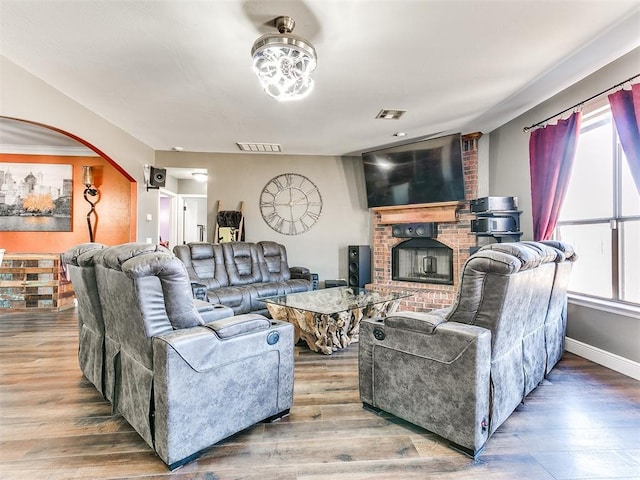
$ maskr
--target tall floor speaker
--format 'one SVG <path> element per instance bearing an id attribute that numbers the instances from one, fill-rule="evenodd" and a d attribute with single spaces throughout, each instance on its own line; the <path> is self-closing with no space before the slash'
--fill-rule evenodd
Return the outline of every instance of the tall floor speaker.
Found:
<path id="1" fill-rule="evenodd" d="M 348 249 L 349 273 L 349 286 L 354 287 L 364 288 L 365 285 L 371 283 L 371 250 L 369 246 L 365 245 L 360 245 L 356 246 L 349 246 Z"/>

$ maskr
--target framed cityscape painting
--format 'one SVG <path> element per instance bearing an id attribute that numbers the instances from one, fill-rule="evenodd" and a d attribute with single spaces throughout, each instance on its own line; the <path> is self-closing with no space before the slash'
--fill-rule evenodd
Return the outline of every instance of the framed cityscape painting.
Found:
<path id="1" fill-rule="evenodd" d="M 12 163 L 0 162 L 0 231 L 31 231 L 35 232 L 72 231 L 72 220 L 73 166 L 64 164 L 24 163 Z"/>

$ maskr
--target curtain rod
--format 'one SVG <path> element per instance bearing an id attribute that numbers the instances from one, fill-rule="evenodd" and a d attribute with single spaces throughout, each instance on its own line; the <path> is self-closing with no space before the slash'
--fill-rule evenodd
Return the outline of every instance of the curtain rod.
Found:
<path id="1" fill-rule="evenodd" d="M 624 85 L 625 83 L 629 82 L 638 77 L 640 77 L 640 73 L 639 73 L 615 85 L 580 102 L 573 106 L 568 108 L 545 119 L 528 127 L 523 128 L 524 133 L 527 133 L 531 130 L 535 128 L 540 126 L 548 121 L 580 106 L 587 102 L 592 100 L 612 90 Z"/>

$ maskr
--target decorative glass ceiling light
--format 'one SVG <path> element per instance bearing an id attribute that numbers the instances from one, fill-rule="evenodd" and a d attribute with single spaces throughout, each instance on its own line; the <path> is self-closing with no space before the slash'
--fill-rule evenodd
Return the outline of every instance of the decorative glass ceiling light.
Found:
<path id="1" fill-rule="evenodd" d="M 295 22 L 291 17 L 285 16 L 275 18 L 275 24 L 280 34 L 266 34 L 257 39 L 252 48 L 251 53 L 253 60 L 253 69 L 257 75 L 267 95 L 280 101 L 298 100 L 307 96 L 313 88 L 314 83 L 310 76 L 311 72 L 316 68 L 317 58 L 315 49 L 311 43 L 300 37 L 291 34 L 295 26 Z"/>

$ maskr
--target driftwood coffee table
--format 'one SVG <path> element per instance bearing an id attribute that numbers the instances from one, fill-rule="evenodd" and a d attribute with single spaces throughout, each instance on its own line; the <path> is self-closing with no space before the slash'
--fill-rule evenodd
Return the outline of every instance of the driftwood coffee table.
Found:
<path id="1" fill-rule="evenodd" d="M 260 298 L 266 305 L 273 319 L 288 321 L 296 327 L 296 341 L 300 338 L 304 339 L 311 350 L 329 355 L 334 351 L 345 347 L 358 340 L 360 322 L 362 318 L 384 317 L 396 310 L 401 299 L 412 295 L 405 292 L 380 292 L 351 287 L 339 287 Z"/>

